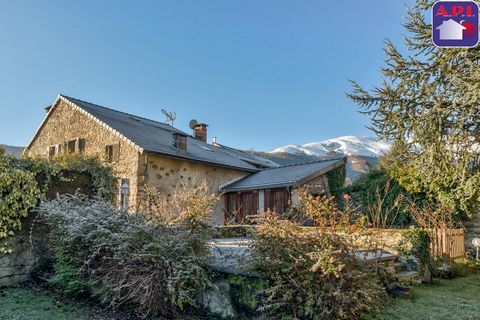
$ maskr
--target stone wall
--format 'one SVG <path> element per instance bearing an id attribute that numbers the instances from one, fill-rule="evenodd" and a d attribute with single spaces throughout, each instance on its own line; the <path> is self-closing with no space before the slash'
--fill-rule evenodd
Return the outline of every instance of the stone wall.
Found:
<path id="1" fill-rule="evenodd" d="M 398 254 L 399 245 L 401 244 L 405 232 L 409 231 L 409 229 L 375 229 L 365 229 L 358 233 L 358 234 L 355 238 L 356 243 L 361 246 L 363 245 L 367 248 L 374 244 L 378 245 L 380 250 L 390 252 L 388 253 Z"/>
<path id="2" fill-rule="evenodd" d="M 115 176 L 121 179 L 129 179 L 130 185 L 130 194 L 128 202 L 130 206 L 135 206 L 137 197 L 137 187 L 139 179 L 138 174 L 143 173 L 139 168 L 139 152 L 131 145 L 105 127 L 102 126 L 93 119 L 84 113 L 74 108 L 64 101 L 60 100 L 51 112 L 39 134 L 34 140 L 27 152 L 27 156 L 42 156 L 47 157 L 49 147 L 61 143 L 79 138 L 85 139 L 85 155 L 94 155 L 105 156 L 105 146 L 119 143 L 119 159 L 112 164 Z"/>
<path id="3" fill-rule="evenodd" d="M 14 236 L 8 238 L 7 247 L 12 249 L 12 253 L 6 254 L 0 253 L 0 287 L 14 285 L 28 280 L 33 272 L 34 272 L 45 264 L 49 256 L 48 251 L 46 246 L 48 234 L 48 226 L 35 220 L 35 216 L 32 216 L 22 221 L 22 229 L 16 232 Z M 2 241 L 0 245 L 4 245 L 6 241 Z"/>
<path id="4" fill-rule="evenodd" d="M 210 188 L 211 193 L 219 192 L 220 187 L 227 183 L 250 174 L 243 171 L 231 169 L 208 165 L 186 160 L 177 159 L 154 155 L 146 155 L 143 161 L 147 163 L 147 167 L 145 179 L 145 184 L 164 194 L 168 195 L 184 181 L 188 182 L 196 180 L 201 181 L 205 180 Z M 213 216 L 213 223 L 217 225 L 224 225 L 224 208 L 223 199 L 220 199 L 215 209 Z"/>

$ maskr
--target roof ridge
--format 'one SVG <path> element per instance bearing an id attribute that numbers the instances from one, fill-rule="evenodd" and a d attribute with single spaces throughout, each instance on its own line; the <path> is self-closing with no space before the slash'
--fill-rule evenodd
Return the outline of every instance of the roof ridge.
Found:
<path id="1" fill-rule="evenodd" d="M 93 105 L 94 106 L 106 109 L 116 112 L 124 114 L 129 116 L 136 117 L 141 119 L 150 121 L 167 126 L 181 131 L 181 130 L 177 128 L 166 123 L 160 122 L 161 121 L 154 120 L 141 116 L 122 111 L 109 107 L 104 106 L 94 103 L 84 100 L 72 97 L 67 96 L 62 94 L 59 94 L 60 96 L 69 100 L 75 100 Z M 70 102 L 74 103 L 74 101 Z"/>
<path id="2" fill-rule="evenodd" d="M 267 170 L 278 169 L 288 167 L 298 166 L 311 164 L 323 162 L 327 161 L 340 160 L 347 158 L 348 157 L 341 157 L 337 158 L 329 158 L 311 161 L 298 163 L 287 165 L 283 165 L 278 167 L 268 168 L 267 168 L 263 170 Z"/>

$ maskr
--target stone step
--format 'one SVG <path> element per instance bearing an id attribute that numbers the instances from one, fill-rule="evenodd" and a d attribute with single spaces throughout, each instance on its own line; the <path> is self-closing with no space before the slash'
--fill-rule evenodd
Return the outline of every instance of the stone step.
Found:
<path id="1" fill-rule="evenodd" d="M 377 252 L 369 251 L 365 250 L 365 251 L 361 250 L 363 251 L 358 251 L 354 253 L 357 259 L 360 260 L 367 262 L 386 262 L 395 261 L 399 258 L 398 257 L 397 255 L 386 252 L 385 252 L 378 250 Z"/>
<path id="2" fill-rule="evenodd" d="M 409 270 L 408 269 L 408 267 L 406 263 L 402 262 L 395 262 L 393 265 L 393 269 L 395 273 L 398 273 Z"/>
<path id="3" fill-rule="evenodd" d="M 415 282 L 419 280 L 419 276 L 420 276 L 419 272 L 415 271 L 404 271 L 397 273 L 393 276 L 400 282 Z"/>

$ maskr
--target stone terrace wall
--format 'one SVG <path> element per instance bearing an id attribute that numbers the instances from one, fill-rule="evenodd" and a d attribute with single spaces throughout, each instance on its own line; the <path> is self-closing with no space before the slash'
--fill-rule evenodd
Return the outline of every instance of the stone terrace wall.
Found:
<path id="1" fill-rule="evenodd" d="M 8 247 L 14 251 L 9 254 L 4 254 L 0 253 L 0 287 L 14 285 L 28 280 L 33 272 L 39 269 L 47 261 L 49 254 L 46 246 L 49 228 L 45 224 L 35 221 L 35 216 L 34 215 L 22 221 L 22 230 L 16 232 L 14 236 L 8 239 Z M 3 245 L 5 241 L 0 244 Z"/>

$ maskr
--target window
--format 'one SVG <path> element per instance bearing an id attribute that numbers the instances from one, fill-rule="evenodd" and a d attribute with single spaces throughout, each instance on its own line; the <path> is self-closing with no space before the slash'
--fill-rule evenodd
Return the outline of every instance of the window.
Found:
<path id="1" fill-rule="evenodd" d="M 72 140 L 51 146 L 49 147 L 48 151 L 48 155 L 50 159 L 63 153 L 73 154 L 74 153 L 84 153 L 85 151 L 85 147 L 86 143 L 85 139 L 81 138 L 77 138 L 77 139 Z"/>
<path id="2" fill-rule="evenodd" d="M 66 149 L 68 154 L 72 154 L 76 152 L 77 140 L 72 140 L 67 142 L 67 149 Z"/>
<path id="3" fill-rule="evenodd" d="M 48 155 L 49 159 L 52 159 L 60 154 L 62 150 L 62 144 L 58 144 L 56 145 L 50 146 L 48 150 Z"/>
<path id="4" fill-rule="evenodd" d="M 174 133 L 173 136 L 174 141 L 173 145 L 175 149 L 180 150 L 186 151 L 187 149 L 187 136 L 179 133 Z"/>
<path id="5" fill-rule="evenodd" d="M 119 144 L 114 144 L 110 145 L 107 145 L 105 149 L 106 160 L 109 162 L 115 162 L 119 160 Z"/>

